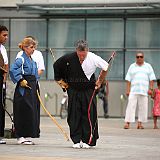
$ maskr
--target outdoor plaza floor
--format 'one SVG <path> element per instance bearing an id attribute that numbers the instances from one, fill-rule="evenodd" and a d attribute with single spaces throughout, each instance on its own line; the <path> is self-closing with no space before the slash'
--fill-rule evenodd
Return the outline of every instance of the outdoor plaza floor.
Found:
<path id="1" fill-rule="evenodd" d="M 153 129 L 153 120 L 149 120 L 148 123 L 144 124 L 145 129 L 141 130 L 136 129 L 136 124 L 132 124 L 130 129 L 127 130 L 123 129 L 124 121 L 123 119 L 116 119 L 118 118 L 113 119 L 109 118 L 110 119 L 99 118 L 99 133 L 100 137 L 98 141 L 97 146 L 89 149 L 72 149 L 72 141 L 66 141 L 65 139 L 58 129 L 53 123 L 50 118 L 46 117 L 41 117 L 41 137 L 38 139 L 33 139 L 36 145 L 18 145 L 16 139 L 6 139 L 7 144 L 3 145 L 0 145 L 0 160 L 30 160 L 28 159 L 35 160 L 102 160 L 100 159 L 107 160 L 152 160 L 150 159 L 156 160 L 160 160 L 160 129 Z M 66 119 L 60 119 L 59 117 L 55 117 L 59 123 L 66 131 L 69 135 L 69 131 Z M 10 122 L 9 118 L 6 118 L 7 123 L 7 127 L 10 127 Z"/>

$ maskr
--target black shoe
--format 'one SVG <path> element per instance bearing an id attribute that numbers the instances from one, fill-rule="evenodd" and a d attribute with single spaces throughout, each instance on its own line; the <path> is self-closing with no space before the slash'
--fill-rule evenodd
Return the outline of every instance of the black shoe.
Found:
<path id="1" fill-rule="evenodd" d="M 109 118 L 109 116 L 106 112 L 104 115 L 104 118 Z"/>

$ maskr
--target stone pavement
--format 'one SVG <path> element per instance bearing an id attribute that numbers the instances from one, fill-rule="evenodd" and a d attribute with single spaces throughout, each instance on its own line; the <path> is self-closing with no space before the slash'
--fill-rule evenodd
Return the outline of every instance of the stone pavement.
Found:
<path id="1" fill-rule="evenodd" d="M 0 160 L 30 160 L 28 159 L 35 160 L 102 160 L 100 159 L 107 160 L 152 160 L 150 159 L 156 160 L 160 160 L 160 129 L 155 130 L 151 128 L 153 128 L 153 124 L 152 120 L 145 124 L 144 123 L 145 130 L 136 130 L 136 124 L 133 124 L 129 130 L 124 130 L 123 127 L 124 124 L 123 119 L 107 119 L 99 118 L 99 131 L 100 137 L 97 144 L 96 148 L 86 149 L 73 149 L 71 141 L 67 142 L 63 136 L 58 130 L 51 120 L 47 117 L 41 117 L 41 138 L 37 139 L 34 139 L 35 145 L 32 146 L 18 145 L 16 139 L 6 139 L 7 143 L 6 145 L 0 145 Z M 58 116 L 57 119 L 58 121 L 67 132 L 69 132 L 66 120 L 61 120 Z M 10 125 L 8 117 L 7 119 L 7 126 Z"/>

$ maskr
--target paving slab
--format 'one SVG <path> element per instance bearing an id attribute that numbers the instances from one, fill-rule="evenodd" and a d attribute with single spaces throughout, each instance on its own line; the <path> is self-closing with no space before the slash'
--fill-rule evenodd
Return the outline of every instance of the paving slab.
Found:
<path id="1" fill-rule="evenodd" d="M 145 129 L 141 130 L 136 129 L 136 124 L 132 124 L 130 129 L 127 130 L 123 129 L 124 121 L 123 119 L 114 119 L 108 118 L 110 119 L 99 118 L 99 131 L 100 137 L 98 141 L 97 146 L 90 149 L 73 149 L 71 140 L 68 142 L 53 123 L 49 117 L 41 117 L 41 137 L 34 139 L 35 145 L 30 146 L 22 145 L 18 145 L 16 139 L 6 139 L 7 143 L 6 145 L 0 145 L 0 160 L 29 160 L 27 159 L 36 160 L 83 160 L 129 160 L 160 160 L 160 129 L 153 129 L 153 120 L 149 120 L 149 122 L 144 124 Z M 66 119 L 60 119 L 59 117 L 55 117 L 59 123 L 66 131 L 69 135 L 69 129 L 67 124 Z M 6 118 L 7 127 L 10 127 L 10 123 L 9 118 Z"/>

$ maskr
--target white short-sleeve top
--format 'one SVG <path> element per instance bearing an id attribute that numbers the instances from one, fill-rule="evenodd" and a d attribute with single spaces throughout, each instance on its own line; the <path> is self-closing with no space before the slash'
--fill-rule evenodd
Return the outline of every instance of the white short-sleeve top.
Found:
<path id="1" fill-rule="evenodd" d="M 0 51 L 2 55 L 4 60 L 4 64 L 6 64 L 7 66 L 8 62 L 8 59 L 7 52 L 4 46 L 1 44 L 0 47 Z"/>
<path id="2" fill-rule="evenodd" d="M 33 60 L 37 63 L 37 66 L 38 70 L 45 70 L 45 68 L 43 56 L 41 52 L 37 50 L 35 50 L 31 56 Z M 19 51 L 17 55 L 16 58 L 20 57 L 23 53 L 23 51 L 20 51 L 20 53 Z"/>
<path id="3" fill-rule="evenodd" d="M 88 52 L 86 57 L 81 66 L 82 66 L 82 68 L 87 78 L 90 80 L 90 79 L 92 75 L 96 70 L 97 67 L 103 69 L 101 70 L 107 71 L 109 64 L 99 56 L 91 52 Z"/>

